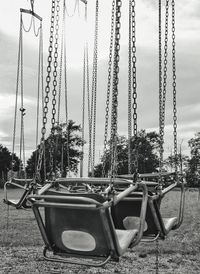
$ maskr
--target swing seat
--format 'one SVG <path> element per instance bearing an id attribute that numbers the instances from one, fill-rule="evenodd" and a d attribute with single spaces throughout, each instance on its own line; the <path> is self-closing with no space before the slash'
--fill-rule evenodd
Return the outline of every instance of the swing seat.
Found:
<path id="1" fill-rule="evenodd" d="M 37 186 L 35 190 L 34 186 L 33 181 L 32 179 L 12 179 L 12 181 L 9 181 L 5 183 L 4 188 L 4 197 L 3 202 L 8 205 L 15 207 L 17 209 L 26 209 L 31 208 L 31 203 L 27 199 L 30 194 L 32 194 L 37 188 L 38 194 L 41 194 L 49 188 L 46 188 L 52 186 L 49 184 L 47 184 L 43 187 L 37 184 Z M 9 199 L 8 196 L 8 186 L 12 186 L 14 188 L 23 190 L 21 196 L 17 199 Z"/>
<path id="2" fill-rule="evenodd" d="M 32 180 L 14 179 L 11 181 L 9 181 L 5 183 L 4 188 L 4 197 L 3 202 L 8 205 L 15 207 L 17 209 L 26 209 L 31 207 L 31 205 L 29 201 L 27 199 L 28 195 L 30 195 L 32 191 L 32 188 L 30 184 L 31 184 Z M 20 189 L 23 191 L 21 195 L 18 199 L 9 199 L 8 196 L 8 186 L 12 186 L 14 188 Z"/>
<path id="3" fill-rule="evenodd" d="M 100 195 L 93 193 L 78 194 L 64 193 L 61 196 L 59 192 L 49 190 L 43 195 L 32 195 L 28 197 L 32 204 L 32 208 L 36 219 L 45 244 L 45 247 L 43 253 L 45 259 L 51 261 L 61 262 L 84 265 L 97 266 L 102 266 L 111 259 L 115 260 L 119 260 L 119 257 L 124 254 L 130 245 L 137 239 L 140 234 L 139 229 L 132 229 L 124 230 L 115 228 L 113 222 L 110 209 L 114 201 L 107 201 Z M 116 201 L 119 202 L 126 195 L 127 191 L 116 197 Z M 44 208 L 44 217 L 41 213 L 41 208 Z M 130 190 L 135 189 L 132 186 Z"/>
<path id="4" fill-rule="evenodd" d="M 145 223 L 142 240 L 147 241 L 151 241 L 155 240 L 159 237 L 163 240 L 167 234 L 173 229 L 175 228 L 178 222 L 178 217 L 166 218 L 162 218 L 159 207 L 159 200 L 160 202 L 159 196 L 155 199 L 156 196 L 149 192 L 145 219 Z M 140 214 L 141 206 L 142 202 L 142 198 L 140 193 L 133 193 L 119 202 L 116 206 L 112 208 L 112 216 L 116 229 L 129 229 L 133 228 L 138 229 L 138 222 Z"/>
<path id="5" fill-rule="evenodd" d="M 176 226 L 178 222 L 178 218 L 176 217 L 172 217 L 170 218 L 162 218 L 163 224 L 167 235 L 175 226 Z"/>

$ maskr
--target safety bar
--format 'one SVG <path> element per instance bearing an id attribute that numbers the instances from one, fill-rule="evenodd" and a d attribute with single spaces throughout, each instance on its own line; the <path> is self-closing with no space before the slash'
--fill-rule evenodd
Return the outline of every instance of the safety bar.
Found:
<path id="1" fill-rule="evenodd" d="M 179 181 L 177 185 L 180 185 L 181 189 L 181 195 L 179 209 L 179 213 L 178 220 L 177 224 L 173 227 L 173 231 L 174 230 L 180 227 L 183 221 L 184 212 L 185 200 L 185 189 L 184 185 L 185 181 L 183 177 L 180 183 Z"/>
<path id="2" fill-rule="evenodd" d="M 114 195 L 113 200 L 113 204 L 114 206 L 118 203 L 123 199 L 133 192 L 134 191 L 138 189 L 138 183 L 134 184 L 136 185 L 131 185 L 130 187 L 119 193 L 116 197 Z M 106 203 L 107 202 L 103 203 L 106 204 Z"/>
<path id="3" fill-rule="evenodd" d="M 81 203 L 95 204 L 97 206 L 103 205 L 102 204 L 91 198 L 84 197 L 72 196 L 68 196 L 50 195 L 29 195 L 28 199 L 32 202 L 34 203 L 36 201 L 40 200 L 44 200 L 41 204 L 47 205 L 46 204 L 46 203 L 51 202 L 62 202 L 64 203 L 62 204 L 67 206 L 69 202 L 77 202 L 80 206 L 80 202 Z M 85 206 L 85 204 L 81 204 L 81 205 Z M 46 201 L 47 199 L 48 201 L 48 202 Z"/>
<path id="4" fill-rule="evenodd" d="M 174 175 L 172 176 L 176 175 L 175 172 L 166 172 L 160 173 L 156 172 L 158 173 L 147 173 L 139 174 L 139 178 L 156 178 L 162 176 L 160 177 L 165 176 L 170 176 Z M 133 174 L 125 174 L 121 175 L 117 175 L 118 178 L 132 179 L 133 178 Z"/>
<path id="5" fill-rule="evenodd" d="M 160 196 L 163 197 L 165 196 L 163 195 L 165 195 L 170 191 L 175 188 L 178 184 L 178 182 L 176 182 L 172 184 L 167 187 L 161 191 Z"/>
<path id="6" fill-rule="evenodd" d="M 4 186 L 4 190 L 7 190 L 6 186 L 7 188 L 7 185 L 12 185 L 18 187 L 22 189 L 26 189 L 24 190 L 28 189 L 26 183 L 24 186 L 11 181 L 9 181 L 5 183 Z"/>
<path id="7" fill-rule="evenodd" d="M 148 191 L 147 187 L 144 183 L 140 182 L 139 184 L 138 182 L 138 187 L 142 189 L 143 195 L 141 207 L 140 216 L 140 222 L 139 229 L 137 235 L 135 239 L 131 244 L 131 248 L 139 243 L 141 240 L 142 239 L 145 226 L 146 212 L 147 208 L 148 196 Z"/>
<path id="8" fill-rule="evenodd" d="M 78 184 L 84 184 L 82 183 L 91 184 L 95 184 L 99 185 L 104 184 L 109 185 L 111 179 L 109 178 L 101 178 L 87 177 L 83 177 L 81 178 L 60 178 L 55 181 L 62 184 L 69 184 L 67 185 Z M 124 178 L 115 178 L 114 180 L 114 184 L 124 184 L 126 185 L 132 183 L 132 180 L 128 180 Z"/>

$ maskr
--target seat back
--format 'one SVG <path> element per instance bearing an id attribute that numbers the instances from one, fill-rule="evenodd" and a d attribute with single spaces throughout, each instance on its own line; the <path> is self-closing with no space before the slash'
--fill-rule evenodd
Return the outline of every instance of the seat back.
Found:
<path id="1" fill-rule="evenodd" d="M 109 208 L 104 207 L 98 200 L 102 200 L 102 197 L 96 194 L 91 196 L 83 195 L 79 196 L 70 194 L 66 194 L 62 196 L 55 196 L 56 192 L 47 191 L 45 202 L 35 203 L 35 207 L 43 206 L 45 209 L 45 214 L 44 231 L 41 233 L 45 233 L 51 248 L 55 254 L 71 255 L 86 256 L 99 256 L 106 257 L 112 254 L 112 257 L 118 257 L 118 245 L 117 238 L 111 217 Z"/>
<path id="2" fill-rule="evenodd" d="M 137 229 L 139 224 L 140 215 L 142 200 L 142 198 L 140 194 L 134 193 L 129 196 L 121 201 L 114 207 L 112 207 L 112 216 L 114 224 L 117 229 Z M 151 200 L 150 196 L 149 195 L 145 220 L 145 226 L 143 234 L 144 237 L 151 237 L 156 236 L 159 232 L 163 232 L 161 227 L 160 218 L 161 218 L 158 206 L 156 202 Z"/>

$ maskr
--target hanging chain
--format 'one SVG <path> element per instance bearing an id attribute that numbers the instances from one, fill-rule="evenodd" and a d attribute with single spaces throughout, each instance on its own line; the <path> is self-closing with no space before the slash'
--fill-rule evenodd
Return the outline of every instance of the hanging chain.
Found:
<path id="1" fill-rule="evenodd" d="M 131 61 L 132 53 L 132 38 L 131 40 L 132 34 L 132 0 L 129 0 L 129 37 L 128 56 L 128 174 L 131 174 L 131 145 L 132 127 L 132 95 L 131 91 L 132 87 L 132 74 L 131 76 L 132 70 L 132 65 Z"/>
<path id="2" fill-rule="evenodd" d="M 162 11 L 161 0 L 159 0 L 158 21 L 158 26 L 159 30 L 158 37 L 159 49 L 158 47 L 159 53 L 159 125 L 160 143 L 160 149 L 159 168 L 159 182 L 162 186 L 162 177 L 161 175 L 163 163 L 163 147 L 161 138 L 162 132 L 161 133 L 162 127 Z"/>
<path id="3" fill-rule="evenodd" d="M 20 24 L 19 41 L 18 57 L 17 68 L 17 78 L 16 89 L 15 106 L 14 119 L 13 134 L 12 151 L 12 163 L 11 167 L 12 171 L 13 174 L 13 170 L 15 163 L 14 157 L 15 151 L 16 132 L 17 118 L 18 100 L 19 89 L 20 73 L 21 73 L 20 70 L 21 59 L 22 49 L 22 15 L 20 15 Z"/>
<path id="4" fill-rule="evenodd" d="M 135 10 L 135 0 L 132 0 L 131 7 L 132 5 L 132 10 L 130 11 L 132 15 L 132 58 L 132 77 L 133 85 L 132 83 L 133 95 L 133 119 L 133 134 L 135 142 L 135 147 L 134 166 L 134 175 L 135 179 L 137 178 L 138 168 L 138 153 L 137 134 L 137 92 L 136 73 L 136 29 Z"/>
<path id="5" fill-rule="evenodd" d="M 87 40 L 86 43 L 84 45 L 83 63 L 83 86 L 82 103 L 82 147 L 81 145 L 82 151 L 80 163 L 80 177 L 83 177 L 83 169 L 84 151 L 84 147 L 85 129 L 85 107 L 86 93 L 87 75 L 87 60 L 86 62 L 87 54 Z M 86 25 L 87 23 L 87 2 L 85 5 L 85 14 L 84 18 Z"/>
<path id="6" fill-rule="evenodd" d="M 56 19 L 55 28 L 55 34 L 54 53 L 54 60 L 53 64 L 54 64 L 53 76 L 53 80 L 52 99 L 52 114 L 51 123 L 52 127 L 51 129 L 50 148 L 50 176 L 54 175 L 56 172 L 56 159 L 55 142 L 54 137 L 55 131 L 56 117 L 55 119 L 56 113 L 56 106 L 57 86 L 57 79 L 58 55 L 58 43 L 59 33 L 58 35 L 59 29 L 59 16 L 60 8 L 59 4 L 60 0 L 56 0 L 57 4 L 56 5 L 56 12 L 55 21 Z"/>
<path id="7" fill-rule="evenodd" d="M 113 80 L 112 101 L 112 106 L 111 127 L 111 185 L 113 189 L 113 186 L 114 180 L 117 170 L 117 165 L 116 161 L 117 155 L 117 130 L 118 100 L 118 94 L 119 74 L 119 60 L 120 58 L 119 54 L 120 48 L 120 41 L 121 15 L 121 11 L 122 1 L 120 0 L 116 0 L 116 14 L 115 35 L 115 43 L 114 50 L 115 48 L 114 57 Z"/>
<path id="8" fill-rule="evenodd" d="M 165 108 L 166 96 L 167 78 L 167 71 L 168 53 L 168 27 L 169 9 L 169 0 L 166 0 L 166 5 L 165 24 L 165 32 L 164 51 L 164 57 L 163 76 L 163 84 L 162 97 L 160 94 L 160 100 L 161 98 L 160 104 L 161 104 L 160 123 L 160 160 L 161 170 L 162 168 L 163 163 L 164 143 L 164 135 L 165 117 Z"/>
<path id="9" fill-rule="evenodd" d="M 24 91 L 23 74 L 23 33 L 21 33 L 21 53 L 20 58 L 21 56 L 20 64 L 21 64 L 20 68 L 21 82 L 20 80 L 21 88 L 21 105 L 20 109 L 21 115 L 21 121 L 20 138 L 20 163 L 21 161 L 20 170 L 20 175 L 22 175 L 22 170 L 24 167 L 25 177 L 26 179 L 25 161 L 25 150 L 24 133 L 24 118 L 25 114 L 24 101 Z M 22 21 L 22 13 L 21 16 L 21 22 L 20 26 L 22 26 L 23 22 Z"/>
<path id="10" fill-rule="evenodd" d="M 156 274 L 159 274 L 159 257 L 160 253 L 159 246 L 159 241 L 160 240 L 156 239 L 156 263 L 155 261 L 156 267 Z"/>
<path id="11" fill-rule="evenodd" d="M 177 117 L 176 98 L 176 62 L 175 55 L 176 51 L 175 44 L 175 2 L 176 1 L 172 0 L 172 65 L 173 83 L 172 82 L 173 90 L 173 123 L 174 133 L 173 131 L 174 139 L 174 147 L 175 165 L 175 173 L 177 173 L 178 158 L 177 151 Z"/>
<path id="12" fill-rule="evenodd" d="M 106 159 L 106 155 L 108 140 L 108 129 L 109 115 L 110 97 L 111 86 L 112 70 L 112 64 L 113 46 L 114 33 L 115 15 L 115 0 L 113 0 L 112 3 L 112 7 L 111 24 L 111 28 L 110 45 L 109 52 L 108 71 L 108 75 L 107 90 L 106 107 L 105 122 L 104 139 L 104 143 L 103 158 L 104 156 L 103 163 L 102 172 L 102 176 L 105 177 L 105 171 Z"/>
<path id="13" fill-rule="evenodd" d="M 50 36 L 49 40 L 48 57 L 47 73 L 46 82 L 45 93 L 43 109 L 43 124 L 41 132 L 42 134 L 39 151 L 38 160 L 37 170 L 36 175 L 38 180 L 40 180 L 40 173 L 42 162 L 43 154 L 45 153 L 44 149 L 45 145 L 45 136 L 46 132 L 47 116 L 48 112 L 49 94 L 50 90 L 51 74 L 52 54 L 53 50 L 53 35 L 54 31 L 55 11 L 55 0 L 52 0 L 51 17 Z"/>
<path id="14" fill-rule="evenodd" d="M 94 43 L 93 62 L 92 81 L 92 89 L 91 108 L 90 113 L 89 132 L 89 150 L 88 165 L 88 169 L 89 173 L 91 168 L 92 173 L 92 177 L 94 175 L 94 171 L 95 153 L 95 149 L 96 129 L 96 109 L 97 89 L 97 64 L 98 36 L 98 16 L 99 6 L 99 2 L 100 1 L 96 0 L 96 5 L 95 22 L 95 26 Z"/>
<path id="15" fill-rule="evenodd" d="M 96 137 L 96 112 L 97 94 L 97 70 L 98 46 L 98 23 L 99 5 L 99 1 L 97 0 L 96 3 L 96 19 L 95 36 L 95 47 L 94 56 L 95 60 L 94 75 L 94 83 L 93 87 L 94 93 L 94 104 L 93 121 L 93 146 L 92 163 L 92 175 L 94 178 L 94 173 L 95 155 Z"/>
<path id="16" fill-rule="evenodd" d="M 39 126 L 40 102 L 40 95 L 42 99 L 42 106 L 43 104 L 43 91 L 44 93 L 43 86 L 43 33 L 42 22 L 40 22 L 40 30 L 39 47 L 39 54 L 38 71 L 38 85 L 37 102 L 37 112 L 36 133 L 36 142 L 35 146 L 36 150 L 35 165 L 35 173 L 37 169 L 38 154 L 37 145 L 38 147 L 39 131 Z M 41 95 L 40 93 L 41 90 Z"/>

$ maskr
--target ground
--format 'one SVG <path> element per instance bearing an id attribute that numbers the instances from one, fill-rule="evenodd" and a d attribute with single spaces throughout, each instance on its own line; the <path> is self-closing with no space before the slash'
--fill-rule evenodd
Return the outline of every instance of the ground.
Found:
<path id="1" fill-rule="evenodd" d="M 119 263 L 115 262 L 111 262 L 102 268 L 93 268 L 71 265 L 52 263 L 45 261 L 42 256 L 43 244 L 35 219 L 31 210 L 17 210 L 11 207 L 8 208 L 3 202 L 3 190 L 0 190 L 0 214 L 1 218 L 0 227 L 0 274 L 16 274 L 20 273 L 33 274 L 41 273 L 42 274 L 55 274 L 60 273 L 73 274 L 77 273 L 84 274 L 98 273 L 107 274 L 114 273 L 127 274 L 131 273 L 138 274 L 147 274 L 156 273 L 155 267 L 156 255 L 156 243 L 141 243 L 136 247 L 126 253 L 120 259 Z M 198 191 L 190 190 L 186 190 L 185 212 L 184 221 L 181 227 L 177 230 L 171 232 L 165 241 L 159 241 L 159 273 L 162 274 L 196 274 L 200 273 L 200 213 L 199 215 L 200 203 Z M 179 191 L 173 191 L 166 197 L 162 206 L 163 213 L 168 216 L 175 216 L 178 209 L 179 201 Z M 16 190 L 11 190 L 11 196 L 16 197 Z"/>

